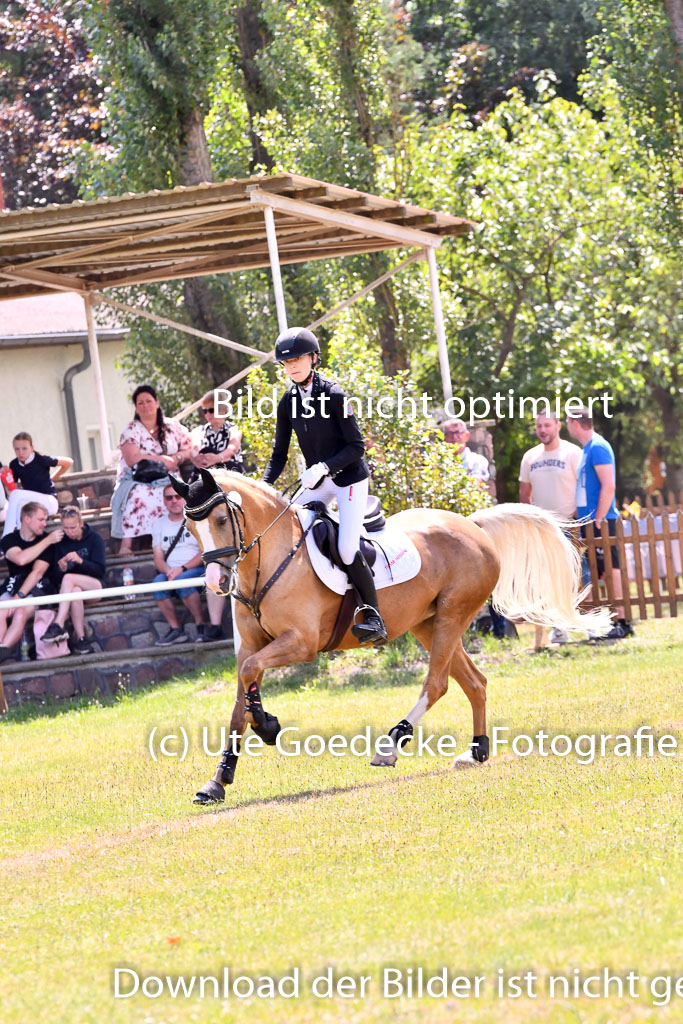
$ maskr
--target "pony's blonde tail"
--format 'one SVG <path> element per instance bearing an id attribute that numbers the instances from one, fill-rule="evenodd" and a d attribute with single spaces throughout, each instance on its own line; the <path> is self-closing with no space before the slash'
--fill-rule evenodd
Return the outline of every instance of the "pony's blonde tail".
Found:
<path id="1" fill-rule="evenodd" d="M 604 608 L 582 613 L 577 610 L 585 592 L 581 587 L 581 559 L 579 551 L 563 531 L 574 525 L 572 521 L 533 505 L 516 503 L 506 503 L 474 512 L 469 518 L 484 531 L 492 542 L 500 559 L 501 568 L 498 582 L 493 592 L 493 603 L 506 617 L 523 619 L 542 626 L 561 628 L 567 630 L 590 630 L 600 634 L 608 632 L 612 624 L 609 610 Z"/>

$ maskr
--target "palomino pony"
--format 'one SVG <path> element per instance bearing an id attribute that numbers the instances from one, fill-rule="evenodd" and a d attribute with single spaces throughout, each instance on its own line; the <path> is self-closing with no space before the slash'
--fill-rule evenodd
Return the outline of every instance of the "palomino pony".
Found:
<path id="1" fill-rule="evenodd" d="M 489 742 L 486 733 L 486 678 L 465 652 L 460 638 L 490 594 L 504 615 L 568 629 L 591 629 L 605 633 L 611 625 L 607 610 L 579 614 L 579 554 L 561 530 L 569 524 L 533 505 L 505 504 L 479 511 L 466 518 L 449 511 L 423 508 L 406 510 L 391 517 L 388 524 L 408 534 L 421 555 L 421 570 L 415 579 L 379 591 L 380 610 L 391 640 L 410 630 L 429 652 L 429 668 L 417 703 L 388 734 L 393 745 L 374 758 L 373 765 L 394 765 L 400 746 L 411 738 L 415 724 L 447 692 L 449 676 L 456 680 L 469 698 L 473 715 L 473 740 L 469 751 L 458 760 L 479 765 L 489 758 Z M 214 778 L 197 793 L 195 802 L 205 804 L 224 800 L 225 786 L 233 782 L 241 738 L 248 723 L 266 743 L 275 743 L 280 723 L 263 709 L 259 692 L 263 674 L 269 668 L 314 660 L 333 634 L 341 597 L 329 590 L 313 572 L 297 512 L 270 486 L 233 472 L 200 470 L 201 479 L 189 485 L 172 478 L 175 490 L 185 498 L 187 524 L 203 549 L 207 584 L 214 592 L 236 596 L 236 620 L 241 640 L 237 659 L 238 687 L 229 733 L 236 740 L 227 747 Z M 359 645 L 349 628 L 335 649 L 351 649 Z"/>

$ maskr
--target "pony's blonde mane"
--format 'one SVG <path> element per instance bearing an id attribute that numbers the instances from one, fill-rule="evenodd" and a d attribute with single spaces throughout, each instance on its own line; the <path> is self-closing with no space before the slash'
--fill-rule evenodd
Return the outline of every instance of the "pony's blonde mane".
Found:
<path id="1" fill-rule="evenodd" d="M 227 470 L 221 469 L 212 473 L 217 483 L 226 491 L 232 489 L 239 491 L 247 484 L 247 489 L 253 488 L 265 494 L 276 501 L 279 505 L 283 507 L 287 505 L 287 501 L 275 488 L 261 480 L 246 476 L 242 474 Z"/>

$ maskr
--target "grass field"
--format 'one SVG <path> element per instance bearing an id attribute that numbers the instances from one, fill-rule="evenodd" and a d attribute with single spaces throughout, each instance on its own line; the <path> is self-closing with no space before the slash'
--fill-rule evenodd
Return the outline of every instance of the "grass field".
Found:
<path id="1" fill-rule="evenodd" d="M 190 797 L 213 772 L 217 758 L 203 751 L 202 728 L 216 747 L 216 726 L 227 724 L 234 694 L 234 664 L 227 660 L 216 671 L 103 703 L 18 708 L 0 722 L 1 807 L 0 1017 L 5 1024 L 119 1022 L 436 1022 L 602 1024 L 683 1020 L 683 936 L 683 622 L 664 620 L 640 625 L 636 640 L 600 648 L 578 646 L 540 655 L 526 654 L 523 641 L 488 645 L 477 659 L 489 676 L 490 725 L 523 732 L 624 734 L 645 723 L 678 739 L 676 757 L 604 757 L 582 766 L 575 757 L 502 754 L 482 768 L 451 772 L 448 757 L 406 757 L 393 769 L 371 769 L 367 757 L 285 757 L 274 751 L 242 759 L 225 807 L 193 808 Z M 368 725 L 391 727 L 414 703 L 423 668 L 415 647 L 391 652 L 360 652 L 277 673 L 265 690 L 266 708 L 307 733 L 355 735 Z M 143 977 L 222 975 L 223 968 L 255 978 L 300 973 L 299 998 L 215 998 L 208 982 L 205 996 L 114 999 L 113 970 L 125 967 Z M 465 982 L 446 998 L 384 998 L 382 971 L 418 969 L 484 979 L 479 998 L 467 995 Z M 635 971 L 638 995 L 602 998 L 548 998 L 548 975 L 592 974 L 605 967 L 620 975 Z M 428 730 L 457 735 L 460 750 L 470 740 L 471 716 L 465 696 L 455 687 L 427 717 Z M 331 967 L 337 976 L 369 977 L 364 998 L 315 998 L 311 980 Z M 189 739 L 188 757 L 150 757 L 149 735 L 179 734 L 182 725 Z M 532 971 L 534 996 L 497 998 L 498 969 L 515 977 Z M 665 1006 L 665 981 L 651 994 L 649 978 L 673 976 L 671 1000 Z"/>

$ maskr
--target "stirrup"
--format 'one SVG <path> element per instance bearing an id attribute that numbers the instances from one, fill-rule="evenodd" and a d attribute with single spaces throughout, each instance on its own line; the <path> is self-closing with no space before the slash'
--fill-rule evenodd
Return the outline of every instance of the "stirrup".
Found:
<path id="1" fill-rule="evenodd" d="M 385 625 L 378 610 L 372 605 L 364 604 L 357 607 L 354 613 L 354 623 L 351 630 L 352 633 L 359 641 L 360 646 L 365 646 L 371 644 L 378 646 L 384 645 L 387 641 L 388 637 Z M 369 612 L 371 617 L 376 620 L 374 624 L 364 622 L 356 624 L 355 619 L 360 612 Z"/>

